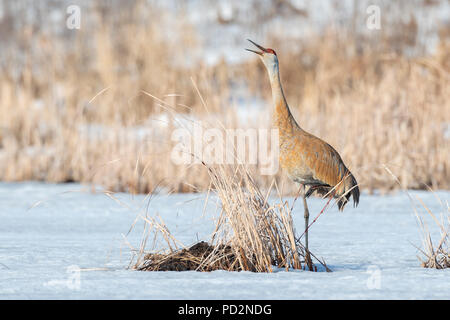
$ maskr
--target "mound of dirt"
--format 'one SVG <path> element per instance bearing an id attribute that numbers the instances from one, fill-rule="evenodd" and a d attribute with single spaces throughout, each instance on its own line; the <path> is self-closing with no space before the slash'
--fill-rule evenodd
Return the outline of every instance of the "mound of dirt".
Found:
<path id="1" fill-rule="evenodd" d="M 144 261 L 137 270 L 146 271 L 187 271 L 191 270 L 202 271 L 227 270 L 230 271 L 240 271 L 238 260 L 233 249 L 229 246 L 220 245 L 216 246 L 209 245 L 207 242 L 201 241 L 187 249 L 183 249 L 169 254 L 148 254 L 144 257 Z"/>

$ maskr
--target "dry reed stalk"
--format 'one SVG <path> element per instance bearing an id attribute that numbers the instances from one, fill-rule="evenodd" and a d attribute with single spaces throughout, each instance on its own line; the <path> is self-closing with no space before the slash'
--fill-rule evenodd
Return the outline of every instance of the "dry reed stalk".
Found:
<path id="1" fill-rule="evenodd" d="M 439 231 L 440 235 L 439 241 L 433 243 L 431 234 L 432 234 L 424 218 L 407 189 L 404 190 L 408 197 L 413 208 L 416 218 L 418 222 L 422 239 L 422 248 L 417 248 L 422 255 L 422 257 L 418 257 L 423 267 L 428 268 L 443 269 L 450 268 L 450 207 L 448 203 L 444 205 L 437 195 L 436 197 L 441 205 L 443 210 L 439 220 L 437 217 L 418 196 L 417 198 L 421 205 L 432 219 Z M 385 166 L 385 170 L 391 175 L 396 183 L 400 184 L 399 178 L 395 176 L 389 168 Z M 428 187 L 428 191 L 433 192 L 433 190 Z"/>
<path id="2" fill-rule="evenodd" d="M 439 241 L 433 243 L 430 229 L 422 217 L 416 211 L 416 215 L 420 226 L 422 237 L 422 249 L 419 249 L 423 256 L 419 258 L 423 267 L 427 268 L 442 269 L 450 268 L 450 207 L 447 202 L 447 208 L 443 207 L 443 211 L 439 220 L 436 216 L 423 202 L 419 197 L 420 203 L 433 220 L 440 233 L 440 238 L 436 239 Z"/>

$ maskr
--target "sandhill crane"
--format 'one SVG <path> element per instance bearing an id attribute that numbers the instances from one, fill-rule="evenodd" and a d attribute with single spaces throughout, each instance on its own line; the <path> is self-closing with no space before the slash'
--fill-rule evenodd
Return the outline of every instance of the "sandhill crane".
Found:
<path id="1" fill-rule="evenodd" d="M 276 52 L 272 49 L 263 47 L 250 40 L 249 41 L 262 51 L 246 49 L 259 55 L 268 72 L 271 86 L 274 106 L 274 123 L 279 131 L 279 144 L 280 149 L 279 158 L 281 168 L 286 171 L 288 176 L 294 181 L 303 185 L 303 196 L 305 227 L 305 245 L 307 256 L 309 258 L 308 244 L 309 212 L 306 200 L 314 191 L 322 195 L 328 195 L 337 199 L 338 208 L 342 211 L 352 195 L 355 208 L 358 204 L 360 194 L 356 179 L 347 168 L 336 150 L 326 142 L 302 129 L 297 123 L 291 113 L 282 89 L 279 72 L 279 64 Z"/>

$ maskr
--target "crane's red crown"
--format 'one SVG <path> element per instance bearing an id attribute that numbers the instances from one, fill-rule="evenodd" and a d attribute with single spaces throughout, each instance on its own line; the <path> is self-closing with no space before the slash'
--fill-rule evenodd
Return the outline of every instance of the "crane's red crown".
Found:
<path id="1" fill-rule="evenodd" d="M 257 51 L 250 49 L 246 49 L 246 50 L 257 54 L 262 56 L 264 53 L 268 53 L 272 54 L 276 56 L 276 52 L 272 49 L 268 48 L 265 48 L 256 43 L 249 39 L 246 39 L 254 45 L 259 49 L 262 51 Z"/>

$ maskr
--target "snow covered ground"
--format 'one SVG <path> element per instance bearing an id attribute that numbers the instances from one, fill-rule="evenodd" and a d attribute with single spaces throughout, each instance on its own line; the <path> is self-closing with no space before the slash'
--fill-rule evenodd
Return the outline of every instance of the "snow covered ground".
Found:
<path id="1" fill-rule="evenodd" d="M 76 184 L 55 185 L 31 182 L 33 183 L 0 183 L 0 299 L 234 299 L 450 299 L 450 270 L 438 270 L 422 269 L 416 257 L 418 252 L 414 245 L 421 246 L 420 232 L 409 199 L 405 193 L 385 196 L 363 194 L 358 209 L 348 208 L 340 214 L 335 207 L 325 213 L 311 229 L 310 246 L 314 254 L 324 258 L 334 273 L 279 270 L 272 274 L 218 271 L 209 273 L 189 272 L 140 272 L 127 269 L 130 257 L 130 250 L 123 241 L 122 234 L 126 234 L 139 212 L 146 204 L 145 197 L 126 194 L 115 194 L 115 200 L 100 192 L 91 193 L 89 188 Z M 203 213 L 204 194 L 160 194 L 151 201 L 149 214 L 159 213 L 173 234 L 186 245 L 194 243 L 197 239 L 208 240 L 213 226 L 212 217 L 218 214 L 214 203 L 210 202 Z M 433 193 L 413 191 L 410 195 L 419 197 L 437 214 L 444 210 L 435 196 L 439 196 L 443 202 L 450 200 L 450 191 Z M 142 229 L 139 224 L 127 238 L 133 246 L 138 247 Z M 295 204 L 295 223 L 300 229 L 303 224 L 301 200 Z M 314 216 L 325 203 L 322 199 L 310 199 L 310 210 Z"/>

